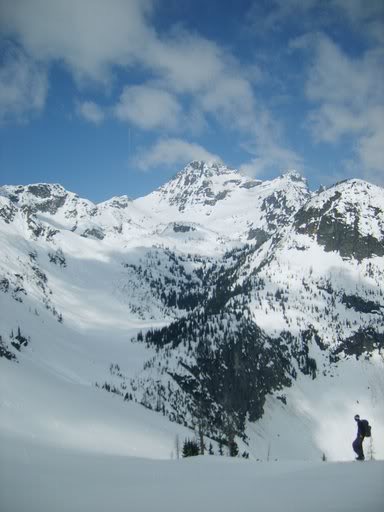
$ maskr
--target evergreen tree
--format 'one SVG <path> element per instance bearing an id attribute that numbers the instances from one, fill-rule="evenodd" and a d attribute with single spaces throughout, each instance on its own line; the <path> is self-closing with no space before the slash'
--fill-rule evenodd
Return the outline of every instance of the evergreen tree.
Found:
<path id="1" fill-rule="evenodd" d="M 237 445 L 236 441 L 232 440 L 231 440 L 229 444 L 229 455 L 232 457 L 237 457 L 239 453 L 238 445 Z"/>
<path id="2" fill-rule="evenodd" d="M 182 455 L 185 459 L 185 457 L 195 456 L 199 455 L 199 444 L 194 440 L 185 439 L 183 446 Z"/>

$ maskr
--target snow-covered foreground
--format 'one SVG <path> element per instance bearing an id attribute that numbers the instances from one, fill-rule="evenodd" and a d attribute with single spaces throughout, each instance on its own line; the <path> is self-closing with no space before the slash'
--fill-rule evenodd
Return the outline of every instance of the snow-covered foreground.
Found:
<path id="1" fill-rule="evenodd" d="M 175 436 L 181 441 L 193 435 L 191 431 L 135 404 L 111 395 L 54 368 L 35 361 L 25 353 L 19 364 L 1 360 L 0 368 L 0 512 L 7 512 L 143 512 L 250 511 L 333 511 L 358 512 L 381 511 L 384 504 L 384 461 L 348 462 L 322 462 L 319 456 L 315 462 L 301 432 L 297 429 L 296 440 L 284 429 L 286 443 L 296 447 L 297 454 L 313 460 L 301 461 L 281 460 L 275 461 L 276 443 L 272 444 L 270 462 L 209 456 L 175 460 Z M 354 432 L 344 432 L 344 442 L 349 448 Z M 264 451 L 259 447 L 250 457 L 261 456 Z M 279 446 L 279 456 L 288 451 Z"/>
<path id="2" fill-rule="evenodd" d="M 104 512 L 108 511 L 151 512 L 239 511 L 244 512 L 319 511 L 374 512 L 383 510 L 384 500 L 384 462 L 371 461 L 362 463 L 255 462 L 242 459 L 229 459 L 225 457 L 199 457 L 181 460 L 154 460 L 83 452 L 37 444 L 4 437 L 0 440 L 1 459 L 0 466 L 0 509 L 5 512 Z"/>

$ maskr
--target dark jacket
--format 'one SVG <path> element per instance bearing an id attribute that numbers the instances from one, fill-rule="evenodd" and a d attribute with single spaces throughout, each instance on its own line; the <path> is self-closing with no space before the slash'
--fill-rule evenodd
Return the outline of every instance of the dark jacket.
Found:
<path id="1" fill-rule="evenodd" d="M 367 420 L 363 420 L 359 419 L 361 420 L 357 420 L 358 427 L 357 436 L 360 437 L 364 438 L 366 434 L 366 426 Z"/>

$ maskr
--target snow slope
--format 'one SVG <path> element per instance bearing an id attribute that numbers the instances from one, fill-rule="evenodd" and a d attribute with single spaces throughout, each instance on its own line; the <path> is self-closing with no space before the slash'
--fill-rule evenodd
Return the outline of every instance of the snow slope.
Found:
<path id="1" fill-rule="evenodd" d="M 382 483 L 384 475 L 384 462 L 356 463 L 291 462 L 283 463 L 262 463 L 219 457 L 199 457 L 175 461 L 157 461 L 131 458 L 126 456 L 106 455 L 42 446 L 33 442 L 16 442 L 9 438 L 0 440 L 1 459 L 0 466 L 0 480 L 2 484 L 0 507 L 7 512 L 76 512 L 82 511 L 103 512 L 107 510 L 143 512 L 180 512 L 210 511 L 231 512 L 236 509 L 246 512 L 258 510 L 265 512 L 298 511 L 378 512 L 382 510 L 384 495 Z"/>

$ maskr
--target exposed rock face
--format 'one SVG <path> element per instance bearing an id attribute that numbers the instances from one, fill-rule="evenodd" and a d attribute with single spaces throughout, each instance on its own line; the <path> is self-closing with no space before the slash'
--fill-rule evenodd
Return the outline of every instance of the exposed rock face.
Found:
<path id="1" fill-rule="evenodd" d="M 366 202 L 372 188 L 370 184 L 355 179 L 335 186 L 319 195 L 312 206 L 311 201 L 296 214 L 294 224 L 298 233 L 308 234 L 316 238 L 317 242 L 328 251 L 338 251 L 342 257 L 353 257 L 360 261 L 366 258 L 384 255 L 384 214 L 379 202 L 381 197 L 376 194 L 372 195 L 372 201 Z M 373 220 L 370 226 L 369 219 Z"/>
<path id="2" fill-rule="evenodd" d="M 343 342 L 334 352 L 335 355 L 342 353 L 346 354 L 348 356 L 355 356 L 357 359 L 364 354 L 367 358 L 375 350 L 381 351 L 384 347 L 384 333 L 380 332 L 373 328 L 367 327 L 368 328 L 360 329 L 351 336 L 345 340 Z"/>
<path id="3" fill-rule="evenodd" d="M 193 230 L 197 229 L 192 226 L 183 224 L 179 224 L 175 223 L 173 226 L 173 231 L 176 233 L 186 233 L 191 231 L 195 231 Z"/>
<path id="4" fill-rule="evenodd" d="M 3 198 L 3 200 L 0 196 L 0 218 L 9 225 L 15 218 L 17 212 L 17 208 L 15 208 L 13 204 Z"/>
<path id="5" fill-rule="evenodd" d="M 30 215 L 43 214 L 47 214 L 51 216 L 59 216 L 63 219 L 73 219 L 93 216 L 97 210 L 94 204 L 87 200 L 82 199 L 77 195 L 64 189 L 61 185 L 55 184 L 47 184 L 43 183 L 24 186 L 5 186 L 1 188 L 3 194 L 11 200 L 14 205 L 22 209 Z"/>
<path id="6" fill-rule="evenodd" d="M 99 228 L 95 227 L 93 228 L 89 228 L 84 230 L 81 236 L 88 238 L 92 238 L 100 240 L 103 240 L 105 236 L 104 232 Z"/>
<path id="7" fill-rule="evenodd" d="M 179 172 L 172 181 L 159 189 L 163 195 L 167 197 L 170 205 L 175 206 L 181 211 L 184 211 L 188 205 L 199 204 L 203 206 L 215 206 L 216 203 L 226 198 L 230 194 L 232 186 L 237 185 L 243 181 L 238 179 L 233 170 L 229 169 L 221 164 L 217 163 L 206 163 L 202 161 L 193 161 L 183 171 Z M 218 183 L 222 184 L 221 190 L 216 191 Z"/>

